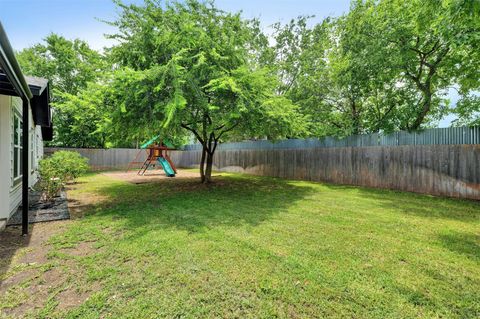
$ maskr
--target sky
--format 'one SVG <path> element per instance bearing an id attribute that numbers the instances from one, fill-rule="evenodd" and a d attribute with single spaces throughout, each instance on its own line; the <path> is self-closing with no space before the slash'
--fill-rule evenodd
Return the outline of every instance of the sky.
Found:
<path id="1" fill-rule="evenodd" d="M 114 29 L 100 20 L 114 20 L 117 13 L 116 5 L 110 0 L 0 0 L 0 19 L 6 31 L 15 50 L 20 50 L 39 42 L 47 35 L 52 32 L 58 33 L 68 38 L 79 38 L 86 41 L 94 48 L 98 50 L 113 43 L 104 38 L 104 34 L 112 33 Z M 350 0 L 216 0 L 217 6 L 224 10 L 237 12 L 241 10 L 246 18 L 260 18 L 265 28 L 274 23 L 280 21 L 286 22 L 300 15 L 316 15 L 315 20 L 319 21 L 328 16 L 337 16 L 349 10 Z M 125 3 L 142 3 L 142 0 L 124 0 Z"/>
<path id="2" fill-rule="evenodd" d="M 114 33 L 115 29 L 100 20 L 115 21 L 117 10 L 115 4 L 110 0 L 0 0 L 0 21 L 7 33 L 13 48 L 19 50 L 41 42 L 44 37 L 53 32 L 64 36 L 69 39 L 78 38 L 87 41 L 92 48 L 100 50 L 113 44 L 110 40 L 105 39 L 104 34 Z M 311 22 L 319 22 L 327 16 L 339 16 L 349 10 L 350 0 L 216 0 L 217 6 L 223 10 L 236 12 L 242 11 L 244 18 L 259 18 L 265 30 L 272 24 L 276 22 L 287 22 L 293 18 L 303 15 L 315 16 Z M 440 127 L 448 126 L 454 117 L 448 116 L 440 122 Z M 126 3 L 142 3 L 142 0 L 122 0 Z M 451 92 L 450 97 L 452 104 L 456 102 L 457 96 Z"/>

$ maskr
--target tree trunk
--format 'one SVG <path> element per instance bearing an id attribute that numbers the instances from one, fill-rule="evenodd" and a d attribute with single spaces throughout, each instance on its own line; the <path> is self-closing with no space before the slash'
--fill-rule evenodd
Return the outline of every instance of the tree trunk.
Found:
<path id="1" fill-rule="evenodd" d="M 218 141 L 219 140 L 215 139 L 215 136 L 213 132 L 209 135 L 208 141 L 205 145 L 206 157 L 206 165 L 204 175 L 204 179 L 202 179 L 202 183 L 211 183 L 212 181 L 211 175 L 212 173 L 213 162 L 213 158 L 217 145 Z"/>
<path id="2" fill-rule="evenodd" d="M 351 103 L 352 117 L 352 123 L 353 127 L 352 130 L 352 134 L 357 135 L 360 133 L 360 116 L 357 107 L 356 101 L 353 99 L 351 99 Z"/>
<path id="3" fill-rule="evenodd" d="M 207 152 L 206 166 L 205 173 L 205 178 L 203 182 L 204 183 L 210 183 L 212 182 L 212 178 L 211 176 L 212 172 L 213 160 L 213 153 Z"/>
<path id="4" fill-rule="evenodd" d="M 426 116 L 429 112 L 431 108 L 432 94 L 430 89 L 429 87 L 423 91 L 423 100 L 422 109 L 418 115 L 417 116 L 413 124 L 410 128 L 411 130 L 415 130 L 419 129 L 419 128 L 424 121 Z"/>
<path id="5" fill-rule="evenodd" d="M 202 152 L 200 164 L 200 170 L 201 182 L 204 183 L 205 183 L 205 163 L 207 151 L 206 145 L 202 145 Z"/>

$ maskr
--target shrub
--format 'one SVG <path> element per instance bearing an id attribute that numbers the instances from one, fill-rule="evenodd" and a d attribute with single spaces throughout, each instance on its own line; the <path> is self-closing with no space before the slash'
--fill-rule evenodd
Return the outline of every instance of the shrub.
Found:
<path id="1" fill-rule="evenodd" d="M 59 172 L 64 178 L 66 183 L 68 181 L 73 181 L 80 176 L 88 171 L 89 167 L 87 158 L 81 156 L 78 152 L 70 151 L 56 151 L 50 158 L 59 163 Z"/>
<path id="2" fill-rule="evenodd" d="M 60 167 L 58 166 L 59 162 L 51 158 L 44 158 L 39 163 L 39 169 L 40 177 L 39 186 L 45 201 L 50 201 L 54 199 L 58 194 L 62 188 L 65 182 L 63 178 L 59 175 Z"/>
<path id="3" fill-rule="evenodd" d="M 64 185 L 69 181 L 73 181 L 88 170 L 88 159 L 82 157 L 79 153 L 70 151 L 57 151 L 52 156 L 42 159 L 39 163 L 40 180 L 39 185 L 45 200 L 50 202 L 55 197 L 56 197 Z"/>

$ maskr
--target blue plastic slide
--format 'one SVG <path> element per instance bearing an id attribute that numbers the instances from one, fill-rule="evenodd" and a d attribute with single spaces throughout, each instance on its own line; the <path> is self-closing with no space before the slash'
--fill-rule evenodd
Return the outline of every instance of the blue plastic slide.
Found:
<path id="1" fill-rule="evenodd" d="M 159 157 L 158 160 L 162 167 L 165 173 L 168 177 L 175 177 L 175 173 L 168 161 L 164 158 L 163 157 Z"/>

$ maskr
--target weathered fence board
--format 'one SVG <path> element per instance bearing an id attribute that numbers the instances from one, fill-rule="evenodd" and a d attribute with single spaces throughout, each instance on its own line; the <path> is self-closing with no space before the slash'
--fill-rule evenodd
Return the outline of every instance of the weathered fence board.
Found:
<path id="1" fill-rule="evenodd" d="M 222 171 L 236 172 L 267 176 L 345 184 L 410 191 L 429 194 L 480 200 L 480 145 L 418 145 L 326 148 L 322 147 L 315 147 L 288 149 L 220 149 L 216 152 L 214 160 L 215 169 Z M 140 150 L 134 149 L 66 149 L 77 151 L 88 159 L 93 170 L 125 169 L 129 162 L 133 160 Z M 177 167 L 198 167 L 201 154 L 197 149 L 188 151 L 171 151 L 170 155 Z M 60 148 L 46 148 L 46 155 Z M 139 161 L 144 161 L 146 153 L 142 152 Z"/>
<path id="2" fill-rule="evenodd" d="M 218 150 L 215 155 L 214 164 L 216 170 L 286 178 L 316 181 L 410 191 L 429 194 L 463 198 L 480 199 L 480 145 L 407 145 L 400 146 L 352 147 L 291 149 L 264 149 Z M 200 151 L 173 151 L 171 155 L 174 162 L 180 167 L 198 167 L 200 159 Z"/>
<path id="3" fill-rule="evenodd" d="M 74 148 L 45 148 L 44 152 L 47 156 L 52 153 L 59 150 L 66 150 L 79 152 L 83 156 L 89 159 L 89 164 L 92 170 L 124 169 L 126 169 L 129 163 L 134 160 L 140 151 L 140 155 L 137 160 L 143 162 L 146 158 L 146 154 L 145 150 L 133 149 L 96 149 Z"/>

